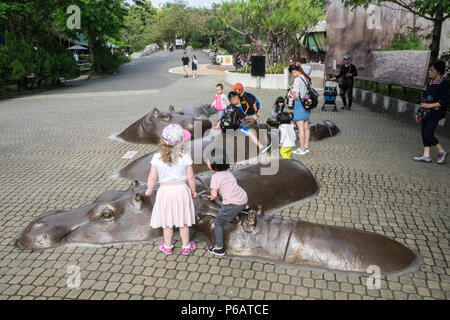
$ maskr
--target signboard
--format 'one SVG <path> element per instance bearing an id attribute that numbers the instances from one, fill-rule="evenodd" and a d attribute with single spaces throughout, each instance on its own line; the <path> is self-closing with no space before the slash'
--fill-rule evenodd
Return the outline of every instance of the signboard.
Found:
<path id="1" fill-rule="evenodd" d="M 121 158 L 124 159 L 132 159 L 137 153 L 137 151 L 129 151 Z"/>
<path id="2" fill-rule="evenodd" d="M 182 46 L 183 44 L 183 40 L 181 39 L 176 39 L 175 42 L 176 46 Z"/>
<path id="3" fill-rule="evenodd" d="M 218 55 L 216 59 L 217 62 L 222 65 L 233 65 L 233 56 L 231 55 Z"/>

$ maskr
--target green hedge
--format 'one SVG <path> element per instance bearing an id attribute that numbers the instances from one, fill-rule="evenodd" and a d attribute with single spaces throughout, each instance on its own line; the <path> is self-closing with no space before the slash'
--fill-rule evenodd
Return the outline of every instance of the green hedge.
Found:
<path id="1" fill-rule="evenodd" d="M 199 49 L 204 47 L 202 46 L 204 46 L 202 42 L 194 41 L 190 41 L 188 44 L 188 46 L 192 46 L 195 49 Z"/>
<path id="2" fill-rule="evenodd" d="M 126 57 L 122 52 L 118 51 L 114 52 L 114 54 L 111 54 L 111 49 L 105 45 L 100 45 L 93 52 L 94 56 L 94 60 L 93 67 L 95 73 L 103 74 L 104 73 L 112 73 L 116 71 L 120 66 L 122 64 L 130 61 L 130 58 Z"/>
<path id="3" fill-rule="evenodd" d="M 38 84 L 42 82 L 47 85 L 52 85 L 57 83 L 60 77 L 69 78 L 73 78 L 79 76 L 79 69 L 71 52 L 61 47 L 58 43 L 52 42 L 45 42 L 33 44 L 29 44 L 25 40 L 16 38 L 9 34 L 5 34 L 6 46 L 0 46 L 0 91 L 6 84 L 17 84 L 19 89 L 24 86 L 25 82 L 27 76 L 33 74 L 39 79 Z"/>

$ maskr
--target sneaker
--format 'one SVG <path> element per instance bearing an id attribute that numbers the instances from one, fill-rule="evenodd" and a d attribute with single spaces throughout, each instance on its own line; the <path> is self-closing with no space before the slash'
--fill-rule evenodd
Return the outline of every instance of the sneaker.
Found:
<path id="1" fill-rule="evenodd" d="M 196 249 L 197 244 L 191 240 L 190 245 L 188 248 L 184 248 L 183 246 L 182 250 L 182 254 L 184 255 L 188 255 Z"/>
<path id="2" fill-rule="evenodd" d="M 265 146 L 263 145 L 260 152 L 262 154 L 266 153 L 271 146 L 271 144 L 269 144 Z"/>
<path id="3" fill-rule="evenodd" d="M 209 247 L 208 249 L 208 253 L 209 252 L 215 255 L 224 256 L 225 254 L 225 250 L 224 248 L 220 249 L 216 249 L 215 247 Z"/>
<path id="4" fill-rule="evenodd" d="M 347 105 L 346 107 L 345 105 L 341 107 L 340 110 L 344 110 L 347 109 Z"/>
<path id="5" fill-rule="evenodd" d="M 437 163 L 439 164 L 443 164 L 445 162 L 447 155 L 448 157 L 449 152 L 445 151 L 443 152 L 438 154 Z"/>
<path id="6" fill-rule="evenodd" d="M 304 155 L 306 154 L 304 150 L 299 148 L 295 150 L 291 153 L 298 155 Z"/>
<path id="7" fill-rule="evenodd" d="M 159 245 L 159 250 L 162 252 L 167 255 L 171 255 L 173 252 L 173 244 L 170 248 L 166 248 L 165 244 L 163 243 L 165 242 L 161 242 Z"/>
<path id="8" fill-rule="evenodd" d="M 310 152 L 309 148 L 306 148 L 303 150 L 305 154 L 309 153 Z"/>
<path id="9" fill-rule="evenodd" d="M 413 160 L 419 162 L 431 163 L 432 162 L 431 157 L 426 157 L 423 155 L 419 157 L 414 157 Z"/>

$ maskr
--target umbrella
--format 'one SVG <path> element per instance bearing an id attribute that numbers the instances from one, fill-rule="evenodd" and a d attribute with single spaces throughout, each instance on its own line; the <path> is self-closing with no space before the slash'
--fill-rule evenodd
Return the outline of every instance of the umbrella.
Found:
<path id="1" fill-rule="evenodd" d="M 80 45 L 74 45 L 74 46 L 67 48 L 70 50 L 87 50 L 87 48 Z"/>

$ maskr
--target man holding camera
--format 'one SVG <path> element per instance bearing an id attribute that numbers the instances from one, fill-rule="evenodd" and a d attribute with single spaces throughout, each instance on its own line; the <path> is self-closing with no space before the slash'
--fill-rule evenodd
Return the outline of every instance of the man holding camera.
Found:
<path id="1" fill-rule="evenodd" d="M 357 75 L 357 70 L 354 65 L 350 63 L 351 58 L 348 54 L 344 56 L 344 63 L 341 67 L 340 74 L 335 77 L 329 80 L 334 81 L 342 76 L 343 77 L 342 81 L 339 85 L 341 90 L 340 91 L 340 95 L 343 102 L 343 107 L 341 107 L 341 111 L 343 109 L 351 110 L 352 102 L 353 89 L 354 79 Z M 347 106 L 346 93 L 348 93 L 348 104 Z"/>

